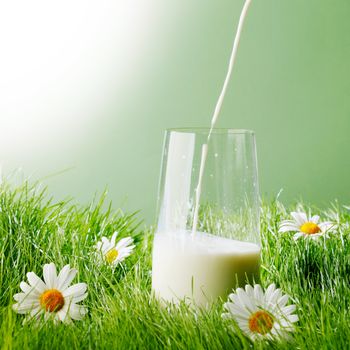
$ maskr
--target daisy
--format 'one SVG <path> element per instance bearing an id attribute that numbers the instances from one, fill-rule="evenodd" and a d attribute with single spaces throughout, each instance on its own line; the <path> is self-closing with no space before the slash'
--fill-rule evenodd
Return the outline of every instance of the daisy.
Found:
<path id="1" fill-rule="evenodd" d="M 101 241 L 96 244 L 96 248 L 100 254 L 101 262 L 106 262 L 113 267 L 117 266 L 121 262 L 131 254 L 135 247 L 133 244 L 133 239 L 130 237 L 123 238 L 116 243 L 116 238 L 118 234 L 115 231 L 110 240 L 103 236 Z"/>
<path id="2" fill-rule="evenodd" d="M 226 319 L 231 319 L 235 320 L 242 331 L 253 340 L 274 339 L 288 338 L 288 333 L 294 330 L 293 323 L 298 322 L 298 316 L 292 313 L 297 309 L 295 305 L 287 305 L 289 299 L 288 295 L 283 295 L 281 289 L 276 289 L 275 284 L 272 284 L 267 288 L 265 294 L 259 283 L 253 286 L 246 284 L 245 289 L 238 288 L 235 293 L 229 295 L 229 301 L 223 305 L 228 312 L 221 316 Z"/>
<path id="3" fill-rule="evenodd" d="M 335 226 L 333 223 L 328 221 L 326 222 L 319 223 L 320 216 L 316 215 L 308 217 L 306 213 L 302 212 L 291 212 L 291 216 L 293 217 L 293 220 L 286 220 L 282 221 L 280 225 L 279 232 L 286 232 L 293 231 L 297 233 L 292 237 L 296 240 L 302 237 L 307 238 L 316 239 L 322 236 L 327 237 L 327 232 Z"/>
<path id="4" fill-rule="evenodd" d="M 44 281 L 33 272 L 27 272 L 27 278 L 29 283 L 22 281 L 20 285 L 22 292 L 14 295 L 14 299 L 18 302 L 12 306 L 15 312 L 22 314 L 28 314 L 33 318 L 39 319 L 42 315 L 46 319 L 51 318 L 55 321 L 69 322 L 72 320 L 81 320 L 87 312 L 86 308 L 78 303 L 87 297 L 87 285 L 84 283 L 78 283 L 68 287 L 78 272 L 76 269 L 71 269 L 69 265 L 65 265 L 57 277 L 56 265 L 53 263 L 43 265 L 43 275 Z"/>

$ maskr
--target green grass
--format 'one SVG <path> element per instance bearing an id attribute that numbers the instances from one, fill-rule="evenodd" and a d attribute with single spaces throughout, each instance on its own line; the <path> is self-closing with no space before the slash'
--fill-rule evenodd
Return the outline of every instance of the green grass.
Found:
<path id="1" fill-rule="evenodd" d="M 24 349 L 28 348 L 49 349 L 99 348 L 106 349 L 156 349 L 160 348 L 183 349 L 239 349 L 244 348 L 271 349 L 349 349 L 350 334 L 350 210 L 337 205 L 319 213 L 325 218 L 339 222 L 339 230 L 328 240 L 318 242 L 300 240 L 294 243 L 291 234 L 279 235 L 277 231 L 280 220 L 288 217 L 289 211 L 279 202 L 263 203 L 261 223 L 262 245 L 262 286 L 274 282 L 291 296 L 293 302 L 297 304 L 300 321 L 290 343 L 253 343 L 240 333 L 234 334 L 230 322 L 221 320 L 223 309 L 220 301 L 205 311 L 193 311 L 185 306 L 164 308 L 150 296 L 152 233 L 141 229 L 134 214 L 127 215 L 104 204 L 105 197 L 87 207 L 80 208 L 64 201 L 56 203 L 47 199 L 46 193 L 26 183 L 14 189 L 4 182 L 0 187 L 0 349 Z M 30 323 L 23 325 L 23 316 L 12 312 L 13 294 L 19 292 L 19 283 L 25 279 L 26 272 L 33 271 L 42 277 L 42 265 L 54 261 L 59 269 L 68 263 L 79 271 L 74 282 L 80 281 L 88 284 L 89 296 L 84 302 L 90 313 L 82 320 L 70 325 L 54 325 L 50 322 L 37 324 Z M 97 267 L 91 248 L 102 235 L 109 236 L 116 230 L 120 231 L 120 236 L 133 236 L 138 246 L 133 255 L 126 260 L 124 265 L 112 273 L 110 269 Z"/>

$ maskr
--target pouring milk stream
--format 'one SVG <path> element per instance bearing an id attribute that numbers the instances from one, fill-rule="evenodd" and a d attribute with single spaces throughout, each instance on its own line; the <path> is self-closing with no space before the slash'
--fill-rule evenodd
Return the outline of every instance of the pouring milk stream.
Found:
<path id="1" fill-rule="evenodd" d="M 251 0 L 246 0 L 241 13 L 235 37 L 225 80 L 212 117 L 210 130 L 207 137 L 207 142 L 202 145 L 198 181 L 195 192 L 195 198 L 192 231 L 183 230 L 172 232 L 158 231 L 155 235 L 153 249 L 152 280 L 152 288 L 158 298 L 176 303 L 185 298 L 189 298 L 196 305 L 204 306 L 219 296 L 224 297 L 234 287 L 244 285 L 248 276 L 249 280 L 259 279 L 260 259 L 260 248 L 257 244 L 230 239 L 203 232 L 197 232 L 200 199 L 202 190 L 202 183 L 208 152 L 208 146 L 217 121 L 234 65 L 243 26 Z"/>

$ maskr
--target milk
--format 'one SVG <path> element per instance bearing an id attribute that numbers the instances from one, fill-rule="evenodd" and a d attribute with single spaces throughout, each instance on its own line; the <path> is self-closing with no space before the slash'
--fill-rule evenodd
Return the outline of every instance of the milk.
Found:
<path id="1" fill-rule="evenodd" d="M 152 288 L 157 298 L 176 303 L 185 299 L 196 305 L 203 306 L 220 297 L 225 298 L 232 289 L 259 280 L 260 254 L 260 247 L 253 243 L 244 242 L 221 237 L 206 233 L 198 232 L 194 235 L 189 231 L 181 231 L 179 232 L 159 232 L 155 234 L 153 252 Z"/>
<path id="2" fill-rule="evenodd" d="M 251 3 L 251 0 L 245 0 L 239 20 L 237 29 L 233 44 L 232 50 L 230 58 L 227 72 L 223 86 L 215 107 L 213 115 L 211 121 L 211 125 L 209 133 L 208 132 L 207 143 L 202 144 L 202 151 L 201 158 L 200 169 L 197 186 L 196 188 L 195 203 L 193 219 L 192 234 L 195 235 L 197 229 L 198 219 L 200 200 L 202 188 L 202 183 L 205 166 L 208 153 L 208 145 L 213 131 L 217 122 L 221 109 L 222 105 L 227 89 L 231 76 L 235 62 L 239 44 L 243 26 L 249 7 Z"/>
<path id="3" fill-rule="evenodd" d="M 195 304 L 204 306 L 219 297 L 224 297 L 234 288 L 259 280 L 260 252 L 260 247 L 256 244 L 229 239 L 206 233 L 197 232 L 202 185 L 211 136 L 217 121 L 228 85 L 234 65 L 243 25 L 251 0 L 245 0 L 239 21 L 225 80 L 214 111 L 206 143 L 202 144 L 201 158 L 197 185 L 195 190 L 192 231 L 185 231 L 189 211 L 191 178 L 194 143 L 193 135 L 184 135 L 180 133 L 172 135 L 170 142 L 163 197 L 158 224 L 159 229 L 154 237 L 152 272 L 152 286 L 156 296 L 162 300 L 177 302 L 184 299 L 188 299 Z M 183 145 L 179 147 L 171 147 L 172 143 Z M 183 173 L 179 176 L 178 169 L 183 169 Z M 175 142 L 182 137 L 181 143 Z"/>

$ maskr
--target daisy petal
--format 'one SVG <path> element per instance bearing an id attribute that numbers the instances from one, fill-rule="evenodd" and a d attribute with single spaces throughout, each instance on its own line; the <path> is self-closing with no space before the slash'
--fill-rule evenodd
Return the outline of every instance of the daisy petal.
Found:
<path id="1" fill-rule="evenodd" d="M 277 302 L 278 307 L 281 308 L 286 307 L 284 306 L 288 303 L 289 297 L 288 295 L 283 295 L 282 298 L 281 296 Z"/>
<path id="2" fill-rule="evenodd" d="M 250 285 L 246 285 L 245 288 L 246 293 L 249 298 L 252 298 L 254 295 L 254 290 L 252 286 Z"/>
<path id="3" fill-rule="evenodd" d="M 43 308 L 42 310 L 41 306 L 38 306 L 34 308 L 30 311 L 30 316 L 33 317 L 37 317 L 43 312 Z"/>
<path id="4" fill-rule="evenodd" d="M 282 308 L 282 312 L 287 315 L 291 314 L 292 313 L 296 310 L 296 306 L 294 305 L 288 305 L 290 306 L 286 306 Z"/>
<path id="5" fill-rule="evenodd" d="M 250 314 L 247 309 L 241 307 L 240 305 L 231 303 L 227 303 L 224 305 L 234 318 L 242 318 L 246 319 L 248 318 Z"/>
<path id="6" fill-rule="evenodd" d="M 45 264 L 43 270 L 43 274 L 44 280 L 48 288 L 56 288 L 57 277 L 57 273 L 55 264 L 53 263 L 49 263 L 51 264 Z"/>
<path id="7" fill-rule="evenodd" d="M 77 303 L 83 300 L 87 297 L 88 293 L 84 293 L 84 294 L 77 296 L 73 297 L 72 302 L 73 303 Z"/>
<path id="8" fill-rule="evenodd" d="M 15 301 L 19 302 L 23 300 L 23 298 L 27 295 L 24 293 L 17 293 L 16 295 L 15 293 L 13 297 Z"/>
<path id="9" fill-rule="evenodd" d="M 62 322 L 65 322 L 66 318 L 67 318 L 69 306 L 68 306 L 65 304 L 63 308 L 57 312 L 57 314 L 59 318 Z"/>
<path id="10" fill-rule="evenodd" d="M 66 265 L 61 271 L 58 278 L 58 284 L 57 288 L 62 291 L 64 291 L 70 284 L 75 277 L 77 273 L 77 270 L 75 269 L 70 269 L 70 265 Z"/>
<path id="11" fill-rule="evenodd" d="M 23 281 L 20 283 L 20 287 L 23 292 L 29 294 L 29 293 L 37 295 L 40 295 L 38 291 L 33 287 L 32 287 L 27 283 Z"/>
<path id="12" fill-rule="evenodd" d="M 224 313 L 220 316 L 222 316 L 222 318 L 227 320 L 230 319 L 231 321 L 232 317 L 231 313 Z"/>
<path id="13" fill-rule="evenodd" d="M 133 239 L 131 237 L 127 237 L 122 239 L 118 242 L 118 243 L 115 248 L 118 250 L 124 248 L 133 243 Z"/>
<path id="14" fill-rule="evenodd" d="M 299 232 L 297 233 L 293 236 L 294 241 L 295 240 L 299 240 L 298 239 L 305 236 L 305 234 L 300 232 Z"/>
<path id="15" fill-rule="evenodd" d="M 298 315 L 292 314 L 294 315 L 290 315 L 288 318 L 289 322 L 294 323 L 299 321 L 299 319 Z"/>
<path id="16" fill-rule="evenodd" d="M 264 294 L 262 289 L 260 285 L 258 284 L 257 283 L 254 287 L 254 295 L 255 299 L 259 302 L 262 302 L 264 297 Z"/>
<path id="17" fill-rule="evenodd" d="M 63 292 L 63 296 L 66 297 L 76 297 L 80 296 L 85 293 L 85 292 L 87 288 L 87 284 L 85 283 L 78 283 L 68 288 Z"/>
<path id="18" fill-rule="evenodd" d="M 300 212 L 291 212 L 291 215 L 299 226 L 300 226 L 306 222 L 308 221 L 307 218 L 307 217 L 306 213 Z"/>
<path id="19" fill-rule="evenodd" d="M 265 295 L 265 300 L 270 300 L 271 296 L 274 292 L 276 288 L 275 284 L 273 283 L 274 284 L 270 284 L 266 290 Z"/>
<path id="20" fill-rule="evenodd" d="M 33 272 L 28 272 L 27 275 L 28 281 L 31 286 L 32 287 L 34 288 L 40 293 L 44 292 L 47 288 L 47 287 L 43 281 Z"/>
<path id="21" fill-rule="evenodd" d="M 68 264 L 64 266 L 59 273 L 59 274 L 57 278 L 57 288 L 60 289 L 61 289 L 62 284 L 66 281 L 66 277 L 67 278 L 70 271 L 70 265 Z"/>
<path id="22" fill-rule="evenodd" d="M 27 283 L 23 281 L 21 283 L 20 281 L 20 286 L 21 290 L 25 293 L 29 293 L 32 289 L 32 287 Z"/>
<path id="23" fill-rule="evenodd" d="M 39 295 L 35 294 L 18 293 L 13 296 L 14 300 L 21 304 L 24 303 L 29 303 L 38 302 L 39 298 Z"/>
<path id="24" fill-rule="evenodd" d="M 84 307 L 80 305 L 75 304 L 71 304 L 68 311 L 70 317 L 75 320 L 80 320 L 84 317 L 87 312 L 87 309 Z"/>
<path id="25" fill-rule="evenodd" d="M 299 230 L 299 227 L 297 225 L 293 224 L 284 224 L 286 225 L 281 225 L 279 229 L 279 232 L 282 233 L 286 232 L 295 231 Z"/>
<path id="26" fill-rule="evenodd" d="M 244 290 L 240 288 L 239 287 L 236 291 L 237 294 L 239 298 L 242 305 L 243 306 L 247 308 L 250 312 L 252 312 L 256 309 Z"/>
<path id="27" fill-rule="evenodd" d="M 270 296 L 266 301 L 272 304 L 276 304 L 278 299 L 279 300 L 282 296 L 282 292 L 281 289 L 276 289 Z"/>
<path id="28" fill-rule="evenodd" d="M 315 215 L 311 217 L 309 221 L 314 223 L 317 224 L 318 224 L 320 217 L 317 215 Z"/>
<path id="29" fill-rule="evenodd" d="M 118 232 L 114 232 L 112 236 L 111 241 L 110 241 L 112 246 L 115 246 L 116 239 L 118 234 Z"/>
<path id="30" fill-rule="evenodd" d="M 324 223 L 320 223 L 319 226 L 322 231 L 322 232 L 331 231 L 329 230 L 333 230 L 337 227 L 336 226 L 334 223 L 330 222 L 322 222 Z"/>
<path id="31" fill-rule="evenodd" d="M 32 302 L 28 303 L 19 303 L 12 305 L 13 310 L 18 313 L 20 314 L 24 314 L 29 312 L 34 309 L 34 308 L 38 306 L 38 302 L 34 303 L 35 302 Z"/>
<path id="32" fill-rule="evenodd" d="M 105 243 L 102 247 L 101 251 L 104 256 L 108 251 L 109 251 L 115 247 L 110 243 L 108 242 L 109 243 Z"/>

